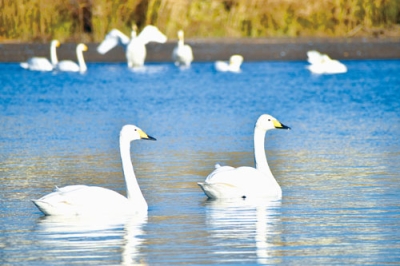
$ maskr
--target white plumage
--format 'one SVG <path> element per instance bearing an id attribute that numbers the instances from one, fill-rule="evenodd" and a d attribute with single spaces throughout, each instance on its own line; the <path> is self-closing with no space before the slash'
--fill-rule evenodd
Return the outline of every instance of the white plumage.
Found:
<path id="1" fill-rule="evenodd" d="M 240 55 L 232 55 L 230 58 L 229 62 L 221 61 L 216 61 L 215 64 L 215 69 L 220 72 L 240 72 L 241 70 L 240 68 L 243 61 L 243 57 Z"/>
<path id="2" fill-rule="evenodd" d="M 184 43 L 184 34 L 183 30 L 179 30 L 178 33 L 178 41 L 177 45 L 174 49 L 172 55 L 172 59 L 175 63 L 175 65 L 180 66 L 189 67 L 191 63 L 193 60 L 193 55 L 192 48 L 188 45 Z"/>
<path id="3" fill-rule="evenodd" d="M 133 125 L 126 125 L 121 129 L 120 136 L 120 150 L 124 175 L 127 189 L 127 198 L 114 191 L 101 187 L 81 185 L 73 185 L 60 188 L 56 187 L 55 191 L 37 200 L 32 201 L 45 215 L 62 215 L 66 216 L 81 215 L 109 215 L 128 214 L 147 213 L 148 206 L 138 184 L 131 161 L 130 154 L 130 141 L 141 139 L 150 140 L 155 140 L 153 137 L 149 136 L 139 128 Z"/>
<path id="4" fill-rule="evenodd" d="M 137 67 L 142 67 L 144 64 L 147 52 L 146 49 L 146 43 L 153 42 L 164 43 L 167 41 L 167 37 L 162 33 L 155 26 L 149 25 L 144 28 L 138 36 L 137 33 L 137 29 L 134 24 L 131 34 L 131 38 L 130 38 L 120 31 L 116 29 L 111 30 L 106 36 L 102 43 L 98 46 L 97 50 L 100 54 L 104 54 L 116 46 L 119 45 L 125 48 L 125 50 L 128 67 L 132 68 Z"/>
<path id="5" fill-rule="evenodd" d="M 281 197 L 282 193 L 281 189 L 274 177 L 268 165 L 264 147 L 264 140 L 266 132 L 271 129 L 290 129 L 290 128 L 282 124 L 272 116 L 265 114 L 259 117 L 255 126 L 254 133 L 254 145 L 255 167 L 256 168 L 244 166 L 236 168 L 229 166 L 220 166 L 218 163 L 215 170 L 206 178 L 205 182 L 199 183 L 198 184 L 209 198 L 217 199 L 230 198 L 246 198 L 269 197 Z"/>
<path id="6" fill-rule="evenodd" d="M 68 72 L 79 72 L 84 73 L 87 69 L 87 68 L 83 55 L 83 51 L 87 51 L 89 49 L 88 48 L 85 44 L 81 43 L 77 45 L 76 50 L 76 54 L 78 62 L 79 63 L 75 63 L 74 61 L 69 60 L 65 60 L 61 61 L 56 65 L 56 69 L 59 71 Z"/>
<path id="7" fill-rule="evenodd" d="M 310 65 L 306 67 L 313 73 L 318 74 L 333 74 L 346 73 L 347 71 L 347 67 L 343 64 L 336 60 L 331 59 L 328 55 L 319 53 L 318 51 L 307 51 L 308 61 Z"/>
<path id="8" fill-rule="evenodd" d="M 30 58 L 27 62 L 24 62 L 20 63 L 20 66 L 25 69 L 27 69 L 33 71 L 52 71 L 58 62 L 57 56 L 56 53 L 56 49 L 60 44 L 61 43 L 57 40 L 52 40 L 50 46 L 50 62 L 47 58 L 43 57 L 34 57 Z"/>

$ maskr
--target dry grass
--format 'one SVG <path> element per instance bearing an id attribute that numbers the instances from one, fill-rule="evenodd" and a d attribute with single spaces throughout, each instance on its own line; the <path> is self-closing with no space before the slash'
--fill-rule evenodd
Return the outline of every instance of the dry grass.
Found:
<path id="1" fill-rule="evenodd" d="M 362 35 L 366 36 L 384 34 L 388 32 L 400 35 L 398 28 L 400 24 L 400 0 L 311 0 L 307 1 L 289 0 L 123 0 L 119 1 L 97 0 L 0 0 L 0 40 L 39 41 L 46 42 L 53 38 L 57 38 L 61 41 L 100 41 L 110 29 L 117 28 L 129 34 L 132 23 L 136 23 L 141 28 L 148 24 L 153 24 L 157 26 L 170 37 L 175 38 L 178 29 L 185 29 L 187 37 L 268 37 L 287 36 L 291 37 L 300 36 L 343 36 Z"/>

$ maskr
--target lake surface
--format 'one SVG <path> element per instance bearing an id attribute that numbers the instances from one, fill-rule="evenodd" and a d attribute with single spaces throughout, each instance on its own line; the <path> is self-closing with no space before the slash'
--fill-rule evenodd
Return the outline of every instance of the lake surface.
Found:
<path id="1" fill-rule="evenodd" d="M 336 75 L 314 75 L 305 70 L 306 62 L 245 62 L 239 74 L 215 72 L 211 63 L 194 63 L 190 69 L 180 70 L 172 64 L 147 64 L 143 71 L 129 71 L 125 64 L 88 64 L 88 72 L 84 75 L 73 73 L 40 73 L 23 70 L 16 64 L 0 64 L 0 265 L 166 265 L 275 264 L 294 265 L 397 264 L 400 257 L 400 60 L 377 61 L 344 61 L 349 73 Z M 78 184 L 98 185 L 126 194 L 121 167 L 118 138 L 121 127 L 129 123 L 137 125 L 150 135 L 157 138 L 157 142 L 137 141 L 132 144 L 132 160 L 139 183 L 149 206 L 148 216 L 126 220 L 112 219 L 59 219 L 44 216 L 30 201 L 51 192 L 55 186 Z M 271 114 L 293 130 L 276 130 L 267 132 L 265 149 L 270 166 L 283 191 L 282 200 L 238 201 L 209 201 L 197 185 L 214 169 L 215 163 L 234 166 L 253 165 L 253 131 L 255 122 L 262 113 Z"/>

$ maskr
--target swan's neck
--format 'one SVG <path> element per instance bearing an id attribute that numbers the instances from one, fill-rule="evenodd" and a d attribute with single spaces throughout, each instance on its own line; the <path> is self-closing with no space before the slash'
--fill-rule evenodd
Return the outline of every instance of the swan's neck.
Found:
<path id="1" fill-rule="evenodd" d="M 58 60 L 56 52 L 56 45 L 51 45 L 50 50 L 50 59 L 53 66 L 54 67 L 58 64 Z"/>
<path id="2" fill-rule="evenodd" d="M 135 175 L 130 155 L 130 142 L 120 137 L 120 148 L 123 170 L 126 184 L 127 192 L 127 197 L 135 206 L 139 207 L 139 206 L 147 208 L 147 204 L 143 195 L 141 191 Z"/>
<path id="3" fill-rule="evenodd" d="M 85 63 L 83 55 L 83 51 L 79 49 L 77 49 L 76 52 L 79 66 L 80 72 L 85 72 L 87 69 L 87 67 Z"/>
<path id="4" fill-rule="evenodd" d="M 272 175 L 271 171 L 268 164 L 265 152 L 264 143 L 265 145 L 265 137 L 266 131 L 259 129 L 256 125 L 254 135 L 254 147 L 255 165 L 256 169 L 257 169 L 263 172 L 268 175 Z"/>
<path id="5" fill-rule="evenodd" d="M 184 39 L 183 38 L 179 38 L 178 42 L 178 46 L 179 46 L 183 47 L 184 45 Z"/>

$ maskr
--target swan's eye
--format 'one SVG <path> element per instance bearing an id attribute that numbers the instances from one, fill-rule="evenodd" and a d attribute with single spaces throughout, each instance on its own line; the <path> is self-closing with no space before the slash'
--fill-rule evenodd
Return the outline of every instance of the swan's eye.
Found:
<path id="1" fill-rule="evenodd" d="M 268 119 L 268 121 L 271 121 L 271 119 Z"/>

